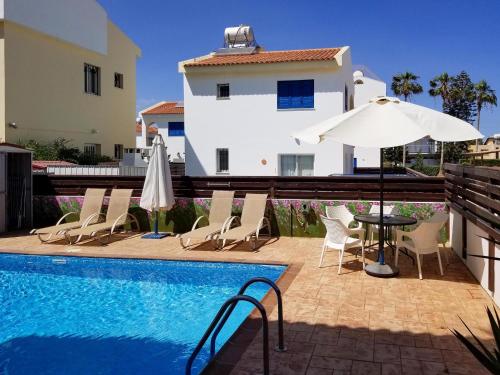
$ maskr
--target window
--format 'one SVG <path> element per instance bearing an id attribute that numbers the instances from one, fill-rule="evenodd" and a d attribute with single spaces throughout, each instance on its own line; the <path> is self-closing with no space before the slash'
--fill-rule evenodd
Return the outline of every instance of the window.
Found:
<path id="1" fill-rule="evenodd" d="M 314 80 L 298 80 L 294 81 L 278 81 L 277 94 L 277 108 L 280 109 L 307 108 L 314 108 Z"/>
<path id="2" fill-rule="evenodd" d="M 168 125 L 168 135 L 169 137 L 173 137 L 184 136 L 184 122 L 169 122 Z"/>
<path id="3" fill-rule="evenodd" d="M 151 147 L 153 143 L 154 137 L 155 136 L 150 136 L 148 135 L 146 139 L 146 147 Z"/>
<path id="4" fill-rule="evenodd" d="M 114 158 L 117 160 L 121 160 L 123 159 L 123 155 L 124 149 L 123 144 L 115 144 L 114 147 Z"/>
<path id="5" fill-rule="evenodd" d="M 96 95 L 100 95 L 100 68 L 89 64 L 84 64 L 84 87 L 85 93 Z"/>
<path id="6" fill-rule="evenodd" d="M 217 84 L 217 99 L 229 99 L 230 97 L 230 89 L 229 84 Z"/>
<path id="7" fill-rule="evenodd" d="M 314 176 L 314 155 L 304 155 L 284 154 L 279 156 L 280 160 L 280 176 Z"/>
<path id="8" fill-rule="evenodd" d="M 219 173 L 228 173 L 229 171 L 229 150 L 226 148 L 220 148 L 216 149 L 216 172 Z"/>
<path id="9" fill-rule="evenodd" d="M 123 74 L 119 73 L 115 73 L 114 78 L 114 86 L 117 88 L 123 89 L 124 87 L 124 78 Z"/>
<path id="10" fill-rule="evenodd" d="M 91 156 L 100 156 L 101 152 L 101 145 L 99 144 L 95 144 L 85 143 L 84 146 L 84 154 Z"/>

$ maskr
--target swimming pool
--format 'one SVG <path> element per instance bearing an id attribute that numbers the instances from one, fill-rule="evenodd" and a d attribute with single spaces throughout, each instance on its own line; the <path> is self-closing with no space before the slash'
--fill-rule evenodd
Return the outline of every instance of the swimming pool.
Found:
<path id="1" fill-rule="evenodd" d="M 0 374 L 183 374 L 187 359 L 224 301 L 238 292 L 241 285 L 250 278 L 260 276 L 277 280 L 286 266 L 199 262 L 34 256 L 4 254 L 0 259 Z M 242 303 L 236 309 L 219 336 L 217 350 L 221 347 L 247 317 L 252 308 L 248 303 Z M 264 284 L 254 284 L 246 293 L 261 300 L 269 288 Z M 202 370 L 208 358 L 208 345 L 200 354 L 193 367 L 193 374 Z"/>

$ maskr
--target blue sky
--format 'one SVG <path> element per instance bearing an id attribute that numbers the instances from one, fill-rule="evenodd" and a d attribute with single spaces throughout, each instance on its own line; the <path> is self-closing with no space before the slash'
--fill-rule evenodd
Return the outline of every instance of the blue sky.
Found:
<path id="1" fill-rule="evenodd" d="M 366 65 L 389 84 L 394 74 L 409 70 L 420 76 L 426 92 L 412 99 L 417 103 L 439 109 L 441 104 L 426 93 L 429 79 L 445 71 L 453 75 L 465 69 L 475 81 L 486 79 L 500 97 L 500 0 L 463 0 L 335 1 L 257 0 L 247 1 L 191 0 L 187 1 L 155 0 L 98 0 L 108 12 L 110 18 L 134 40 L 143 51 L 138 63 L 137 86 L 137 105 L 140 109 L 162 100 L 182 100 L 182 78 L 176 69 L 179 61 L 208 53 L 222 46 L 224 27 L 248 24 L 253 26 L 258 43 L 269 50 L 333 47 L 348 45 L 352 47 L 353 63 Z M 481 129 L 484 134 L 500 133 L 500 108 L 482 111 Z"/>

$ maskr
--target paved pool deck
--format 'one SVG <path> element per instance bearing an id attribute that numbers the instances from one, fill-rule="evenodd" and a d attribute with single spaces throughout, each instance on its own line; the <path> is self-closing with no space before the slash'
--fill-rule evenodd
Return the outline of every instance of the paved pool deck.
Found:
<path id="1" fill-rule="evenodd" d="M 251 251 L 247 244 L 228 246 L 222 251 L 214 251 L 210 244 L 195 246 L 188 250 L 181 249 L 178 239 L 172 237 L 159 240 L 143 240 L 139 235 L 115 236 L 108 245 L 102 246 L 95 241 L 71 247 L 63 243 L 41 244 L 36 237 L 21 233 L 0 237 L 0 252 L 31 254 L 197 260 L 287 264 L 291 267 L 278 283 L 284 292 L 285 341 L 288 349 L 285 353 L 271 352 L 271 374 L 305 374 L 309 375 L 344 374 L 488 374 L 449 331 L 455 328 L 465 334 L 465 329 L 459 317 L 467 323 L 478 337 L 493 345 L 485 307 L 494 303 L 454 253 L 445 249 L 449 257 L 444 276 L 440 276 L 435 255 L 424 256 L 423 269 L 424 280 L 419 280 L 416 268 L 407 257 L 400 257 L 401 274 L 398 278 L 382 279 L 369 276 L 363 272 L 360 260 L 352 251 L 346 254 L 341 274 L 337 275 L 338 255 L 336 251 L 328 251 L 322 268 L 318 268 L 322 239 L 288 238 L 271 239 L 256 251 Z M 262 374 L 262 341 L 260 323 L 255 312 L 223 350 L 211 372 L 219 374 L 227 373 L 245 375 Z M 274 295 L 269 294 L 264 301 L 270 315 L 271 349 L 277 344 L 277 312 Z M 368 253 L 368 262 L 374 262 L 375 252 Z M 392 262 L 391 251 L 387 261 Z"/>

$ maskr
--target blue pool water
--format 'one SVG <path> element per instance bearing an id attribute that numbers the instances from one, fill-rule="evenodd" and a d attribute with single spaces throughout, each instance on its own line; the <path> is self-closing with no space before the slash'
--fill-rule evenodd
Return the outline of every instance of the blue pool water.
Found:
<path id="1" fill-rule="evenodd" d="M 276 280 L 284 270 L 285 266 L 255 265 L 246 264 L 145 260 L 100 259 L 69 257 L 52 257 L 13 255 L 0 255 L 0 374 L 183 374 L 187 359 L 224 301 L 236 294 L 242 284 L 250 278 L 260 276 Z M 242 302 L 219 335 L 218 350 L 250 313 L 252 306 Z M 248 294 L 260 300 L 269 288 L 262 284 L 256 284 L 248 289 Z M 193 374 L 199 372 L 207 364 L 208 344 L 195 363 Z"/>

